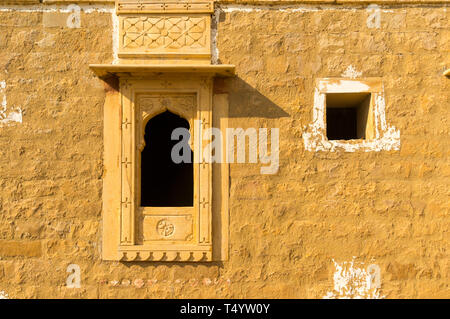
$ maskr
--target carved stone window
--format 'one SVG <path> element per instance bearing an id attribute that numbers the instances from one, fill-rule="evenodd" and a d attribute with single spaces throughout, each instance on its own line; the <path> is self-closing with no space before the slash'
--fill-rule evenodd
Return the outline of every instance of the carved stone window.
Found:
<path id="1" fill-rule="evenodd" d="M 199 143 L 199 138 L 194 130 L 194 120 L 202 121 L 202 129 L 209 128 L 211 121 L 211 90 L 211 83 L 207 78 L 192 79 L 188 82 L 183 80 L 170 79 L 169 85 L 163 80 L 159 80 L 124 78 L 121 82 L 121 93 L 123 97 L 122 112 L 123 119 L 122 128 L 122 167 L 121 250 L 127 259 L 131 253 L 134 260 L 135 253 L 139 253 L 140 258 L 161 260 L 161 258 L 189 260 L 211 260 L 211 188 L 210 163 L 193 163 L 194 194 L 192 207 L 144 207 L 139 204 L 140 192 L 140 176 L 141 164 L 139 160 L 144 144 L 145 128 L 148 121 L 167 111 L 181 116 L 189 122 L 192 144 Z M 149 250 L 153 257 L 139 247 L 131 247 L 143 245 Z M 181 244 L 187 252 L 181 251 L 175 246 Z M 157 183 L 160 181 L 147 181 L 151 183 Z"/>
<path id="2" fill-rule="evenodd" d="M 223 260 L 227 258 L 227 211 L 228 173 L 226 164 L 212 164 L 201 157 L 202 143 L 206 133 L 213 124 L 220 125 L 220 116 L 227 116 L 227 97 L 213 95 L 213 79 L 217 76 L 232 76 L 235 66 L 210 64 L 210 15 L 213 9 L 212 2 L 199 1 L 185 2 L 119 1 L 116 6 L 119 19 L 119 63 L 106 65 L 91 65 L 91 69 L 100 77 L 109 83 L 104 112 L 105 120 L 105 169 L 103 195 L 103 258 L 107 260 L 136 261 L 202 261 Z M 176 127 L 186 127 L 190 134 L 189 144 L 194 162 L 179 164 L 171 163 L 170 151 L 174 142 L 170 140 L 171 130 Z M 216 112 L 213 116 L 213 104 Z"/>

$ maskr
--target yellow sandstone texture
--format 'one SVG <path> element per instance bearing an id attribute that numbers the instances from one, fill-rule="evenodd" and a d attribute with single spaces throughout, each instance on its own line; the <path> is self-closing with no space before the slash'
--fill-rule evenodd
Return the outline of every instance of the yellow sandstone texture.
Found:
<path id="1" fill-rule="evenodd" d="M 0 178 L 0 290 L 12 298 L 314 298 L 341 296 L 361 284 L 357 279 L 343 287 L 336 277 L 350 278 L 356 269 L 379 269 L 379 286 L 350 294 L 357 297 L 416 298 L 449 298 L 450 267 L 449 248 L 450 172 L 449 166 L 450 79 L 442 74 L 450 68 L 450 22 L 447 2 L 433 5 L 404 4 L 381 6 L 379 26 L 367 19 L 373 13 L 364 5 L 308 4 L 297 2 L 288 7 L 258 5 L 248 6 L 227 1 L 217 4 L 212 20 L 212 58 L 214 63 L 236 65 L 236 77 L 214 80 L 214 94 L 229 94 L 228 127 L 279 128 L 280 169 L 274 175 L 260 175 L 261 164 L 229 164 L 229 252 L 228 261 L 190 263 L 102 261 L 102 178 L 105 174 L 103 162 L 103 107 L 110 88 L 88 68 L 91 63 L 111 63 L 118 48 L 114 46 L 113 4 L 81 5 L 80 28 L 65 26 L 70 13 L 63 4 L 46 11 L 46 4 L 0 5 Z M 382 79 L 386 104 L 386 121 L 400 132 L 400 149 L 387 151 L 311 151 L 305 149 L 303 134 L 313 117 L 315 80 L 342 76 Z M 80 265 L 81 288 L 69 288 L 66 284 L 69 264 Z"/>

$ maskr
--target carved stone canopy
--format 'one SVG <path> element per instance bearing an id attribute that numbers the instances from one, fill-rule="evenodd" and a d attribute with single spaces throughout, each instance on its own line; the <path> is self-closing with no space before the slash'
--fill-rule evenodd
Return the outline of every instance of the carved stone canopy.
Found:
<path id="1" fill-rule="evenodd" d="M 100 77 L 104 77 L 112 75 L 125 76 L 132 74 L 149 76 L 179 73 L 193 75 L 226 76 L 234 76 L 234 65 L 211 65 L 211 15 L 214 10 L 214 2 L 201 0 L 178 1 L 170 0 L 149 1 L 143 0 L 116 0 L 116 12 L 118 19 L 118 61 L 113 64 L 102 65 L 94 64 L 89 67 Z"/>

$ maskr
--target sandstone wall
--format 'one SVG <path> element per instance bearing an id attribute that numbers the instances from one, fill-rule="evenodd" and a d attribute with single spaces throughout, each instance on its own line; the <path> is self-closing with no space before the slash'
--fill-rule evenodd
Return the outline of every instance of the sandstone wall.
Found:
<path id="1" fill-rule="evenodd" d="M 326 295 L 339 295 L 336 273 L 345 279 L 372 264 L 379 265 L 381 284 L 376 295 L 390 298 L 449 297 L 449 159 L 449 114 L 450 79 L 442 75 L 450 64 L 450 22 L 447 4 L 389 5 L 382 7 L 380 28 L 368 28 L 366 5 L 294 4 L 290 7 L 246 6 L 226 2 L 216 12 L 216 57 L 220 63 L 236 64 L 237 78 L 216 82 L 216 91 L 230 93 L 230 127 L 280 128 L 280 168 L 276 175 L 260 175 L 260 164 L 231 164 L 230 170 L 230 256 L 227 262 L 194 264 L 104 262 L 100 260 L 101 241 L 103 122 L 104 85 L 89 69 L 88 63 L 107 63 L 113 60 L 112 5 L 82 7 L 81 28 L 67 28 L 68 13 L 42 5 L 16 6 L 0 5 L 0 83 L 4 80 L 4 106 L 0 121 L 0 290 L 14 298 L 175 298 L 320 298 Z M 340 77 L 350 65 L 364 77 L 382 77 L 386 96 L 386 120 L 401 132 L 400 151 L 360 152 L 311 152 L 305 150 L 302 137 L 305 126 L 311 122 L 315 77 Z M 81 268 L 81 289 L 66 288 L 67 266 L 75 263 Z"/>

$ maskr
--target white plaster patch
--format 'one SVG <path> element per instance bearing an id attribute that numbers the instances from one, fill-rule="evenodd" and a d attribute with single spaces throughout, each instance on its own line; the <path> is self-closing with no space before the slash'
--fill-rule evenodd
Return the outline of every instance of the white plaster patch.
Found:
<path id="1" fill-rule="evenodd" d="M 370 88 L 369 86 L 363 83 L 358 81 L 348 80 L 340 80 L 332 83 L 328 83 L 325 81 L 320 81 L 319 84 L 319 88 L 321 91 L 325 90 L 329 93 L 349 93 L 368 92 Z"/>
<path id="2" fill-rule="evenodd" d="M 0 291 L 0 299 L 9 299 L 9 295 L 3 291 Z"/>
<path id="3" fill-rule="evenodd" d="M 344 72 L 343 72 L 341 76 L 347 78 L 354 79 L 358 77 L 361 77 L 362 73 L 363 72 L 359 72 L 351 65 L 350 64 Z"/>
<path id="4" fill-rule="evenodd" d="M 338 80 L 331 83 L 324 81 L 318 81 L 318 86 L 315 90 L 314 97 L 313 116 L 313 120 L 311 124 L 307 125 L 304 129 L 303 138 L 306 151 L 329 151 L 333 152 L 339 150 L 347 152 L 354 152 L 360 150 L 367 152 L 374 151 L 387 151 L 400 149 L 400 131 L 393 126 L 389 126 L 386 122 L 385 107 L 384 90 L 381 92 L 372 92 L 373 98 L 373 110 L 375 133 L 375 139 L 345 141 L 337 140 L 328 140 L 326 136 L 325 115 L 326 104 L 325 99 L 326 93 L 346 93 L 369 92 L 369 86 L 359 81 L 353 80 Z"/>
<path id="5" fill-rule="evenodd" d="M 112 35 L 112 40 L 113 56 L 113 60 L 112 64 L 118 64 L 119 60 L 118 56 L 119 44 L 119 19 L 115 11 L 115 9 L 113 13 L 112 11 L 112 24 L 113 28 Z"/>
<path id="6" fill-rule="evenodd" d="M 333 276 L 334 287 L 333 290 L 328 292 L 323 298 L 326 299 L 381 299 L 386 297 L 380 294 L 381 280 L 380 268 L 377 264 L 372 264 L 365 268 L 363 263 L 355 264 L 354 259 L 350 262 L 345 262 L 339 263 L 333 260 L 335 268 L 335 272 Z"/>
<path id="7" fill-rule="evenodd" d="M 217 6 L 214 11 L 214 15 L 212 17 L 213 25 L 212 23 L 211 32 L 211 56 L 212 64 L 218 64 L 219 62 L 219 50 L 217 45 L 218 31 L 219 20 L 221 9 Z"/>
<path id="8" fill-rule="evenodd" d="M 8 110 L 7 105 L 6 86 L 6 82 L 4 81 L 0 81 L 0 95 L 1 99 L 0 116 L 0 127 L 11 124 L 16 123 L 22 123 L 22 111 L 20 107 L 14 108 L 10 110 Z"/>

